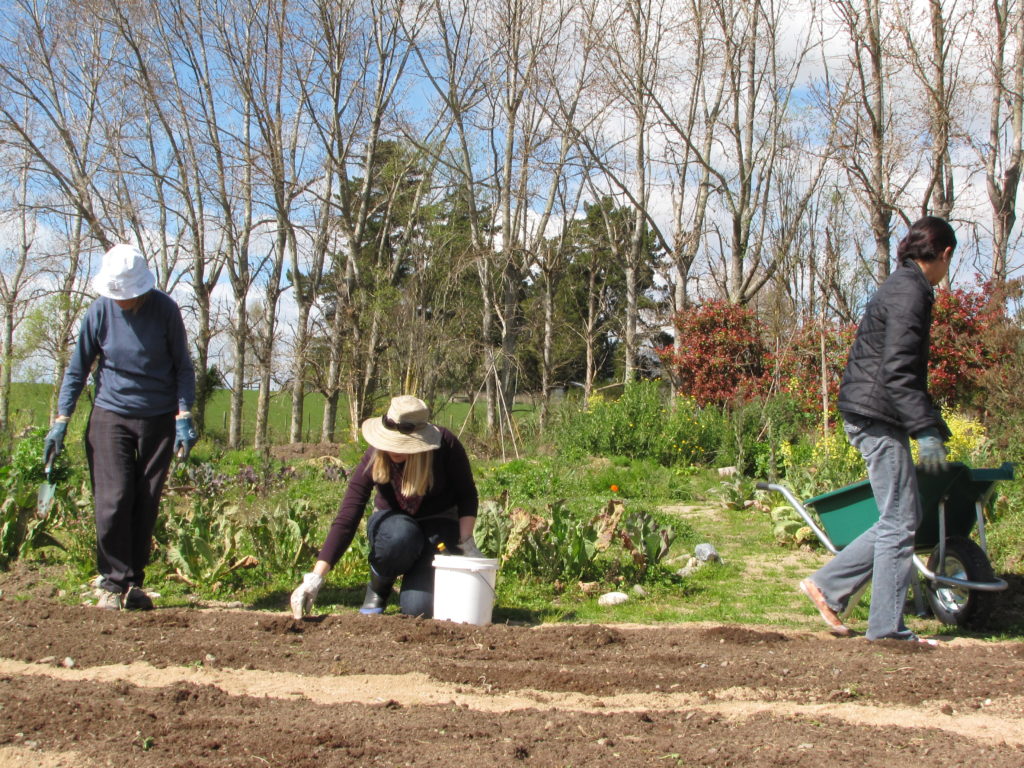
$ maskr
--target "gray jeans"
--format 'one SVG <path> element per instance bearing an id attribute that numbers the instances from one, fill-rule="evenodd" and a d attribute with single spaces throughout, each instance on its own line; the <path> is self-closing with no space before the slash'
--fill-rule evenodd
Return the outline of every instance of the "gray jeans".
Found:
<path id="1" fill-rule="evenodd" d="M 912 634 L 903 621 L 903 609 L 913 570 L 914 537 L 921 518 L 917 481 L 907 433 L 893 425 L 853 415 L 844 415 L 844 426 L 851 444 L 858 449 L 866 462 L 869 482 L 880 514 L 878 522 L 852 542 L 811 577 L 833 610 L 842 613 L 851 597 L 871 579 L 872 591 L 867 639 L 910 638 Z"/>

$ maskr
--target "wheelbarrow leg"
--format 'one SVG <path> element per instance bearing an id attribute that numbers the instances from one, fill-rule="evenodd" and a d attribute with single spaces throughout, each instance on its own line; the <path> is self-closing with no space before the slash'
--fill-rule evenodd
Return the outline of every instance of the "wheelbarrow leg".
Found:
<path id="1" fill-rule="evenodd" d="M 840 614 L 840 616 L 843 620 L 845 622 L 847 618 L 853 611 L 860 601 L 863 595 L 871 582 L 867 581 L 856 592 L 849 597 L 845 608 Z"/>
<path id="2" fill-rule="evenodd" d="M 931 613 L 925 605 L 924 597 L 925 583 L 925 579 L 920 573 L 915 570 L 916 577 L 912 589 L 914 605 L 914 612 L 917 617 L 924 618 Z"/>

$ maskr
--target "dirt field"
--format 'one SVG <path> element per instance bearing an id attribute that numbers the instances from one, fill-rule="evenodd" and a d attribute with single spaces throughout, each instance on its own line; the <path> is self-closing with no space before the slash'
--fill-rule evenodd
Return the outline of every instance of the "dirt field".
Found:
<path id="1" fill-rule="evenodd" d="M 532 766 L 887 766 L 898 763 L 1024 767 L 1024 644 L 952 640 L 935 649 L 830 637 L 815 631 L 786 632 L 723 626 L 634 627 L 589 625 L 475 627 L 395 616 L 365 617 L 350 613 L 297 622 L 286 615 L 231 610 L 173 609 L 119 614 L 59 603 L 47 583 L 23 568 L 0 578 L 0 767 L 197 766 Z"/>

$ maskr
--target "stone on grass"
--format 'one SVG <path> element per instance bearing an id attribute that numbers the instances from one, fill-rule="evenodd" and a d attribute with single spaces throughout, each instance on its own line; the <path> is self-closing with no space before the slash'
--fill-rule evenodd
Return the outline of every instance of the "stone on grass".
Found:
<path id="1" fill-rule="evenodd" d="M 598 605 L 606 607 L 618 605 L 626 602 L 630 599 L 626 593 L 616 591 L 601 595 L 598 599 Z"/>
<path id="2" fill-rule="evenodd" d="M 676 575 L 682 578 L 688 577 L 698 570 L 703 564 L 694 557 L 690 557 L 684 567 L 676 571 Z"/>
<path id="3" fill-rule="evenodd" d="M 712 544 L 708 543 L 700 543 L 695 548 L 694 554 L 698 561 L 704 562 L 719 561 L 721 560 L 718 552 Z"/>

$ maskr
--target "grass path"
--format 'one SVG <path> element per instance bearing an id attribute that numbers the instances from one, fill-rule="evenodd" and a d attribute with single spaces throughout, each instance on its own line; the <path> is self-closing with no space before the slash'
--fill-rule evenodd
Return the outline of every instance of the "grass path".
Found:
<path id="1" fill-rule="evenodd" d="M 674 607 L 680 621 L 708 621 L 824 630 L 824 626 L 816 611 L 797 589 L 798 582 L 823 564 L 831 556 L 822 548 L 795 548 L 778 544 L 773 538 L 771 521 L 767 512 L 754 506 L 739 510 L 716 506 L 673 505 L 660 508 L 663 512 L 683 520 L 717 549 L 722 559 L 721 565 L 706 565 L 687 579 L 688 595 Z M 907 616 L 908 625 L 921 635 L 964 634 L 932 619 Z M 852 612 L 847 622 L 861 633 L 866 628 L 868 600 L 862 599 Z"/>
<path id="2" fill-rule="evenodd" d="M 683 620 L 819 628 L 820 620 L 795 588 L 798 581 L 821 565 L 827 556 L 824 550 L 795 549 L 778 545 L 772 536 L 770 519 L 767 513 L 755 507 L 738 510 L 715 506 L 672 505 L 661 510 L 685 521 L 719 552 L 723 563 L 704 566 L 690 578 L 698 592 L 682 609 Z"/>

